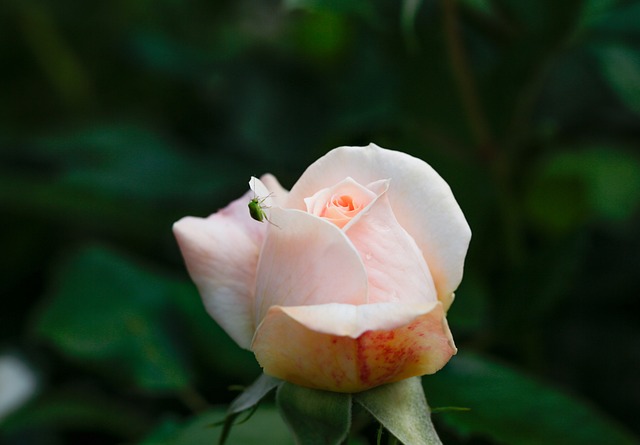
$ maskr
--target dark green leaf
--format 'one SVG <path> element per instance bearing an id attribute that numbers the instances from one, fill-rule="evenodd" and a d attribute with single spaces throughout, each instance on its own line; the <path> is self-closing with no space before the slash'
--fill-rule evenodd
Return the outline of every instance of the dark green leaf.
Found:
<path id="1" fill-rule="evenodd" d="M 619 2 L 619 0 L 584 0 L 580 13 L 580 23 L 581 27 L 588 27 L 593 24 L 598 22 L 610 12 Z"/>
<path id="2" fill-rule="evenodd" d="M 604 78 L 623 104 L 640 116 L 640 51 L 629 46 L 621 45 L 604 45 L 596 48 L 596 53 L 602 74 Z"/>
<path id="3" fill-rule="evenodd" d="M 38 158 L 55 163 L 59 171 L 57 179 L 62 183 L 101 194 L 128 198 L 163 201 L 190 198 L 194 199 L 199 195 L 211 195 L 219 188 L 236 180 L 230 174 L 230 164 L 220 169 L 219 164 L 208 164 L 205 159 L 196 159 L 179 150 L 155 132 L 143 127 L 125 123 L 99 124 L 76 131 L 40 140 L 36 149 Z"/>
<path id="4" fill-rule="evenodd" d="M 56 390 L 34 400 L 2 421 L 1 438 L 3 433 L 8 436 L 21 432 L 50 428 L 56 429 L 91 428 L 123 438 L 130 439 L 137 436 L 147 428 L 150 420 L 133 408 L 118 400 L 88 391 L 68 390 Z"/>
<path id="5" fill-rule="evenodd" d="M 483 14 L 490 15 L 494 14 L 494 9 L 492 5 L 490 0 L 461 0 L 461 4 L 465 6 Z"/>
<path id="6" fill-rule="evenodd" d="M 203 414 L 181 426 L 177 426 L 174 422 L 160 424 L 158 428 L 147 437 L 140 445 L 197 445 L 201 444 L 212 445 L 217 444 L 222 429 L 218 427 L 211 427 L 225 415 L 225 411 L 221 408 Z M 230 443 L 234 445 L 257 445 L 272 444 L 293 445 L 293 441 L 286 426 L 274 406 L 262 406 L 248 422 L 234 427 L 230 435 Z"/>
<path id="7" fill-rule="evenodd" d="M 188 384 L 190 371 L 187 359 L 179 345 L 169 292 L 171 288 L 168 282 L 107 250 L 94 247 L 82 250 L 68 258 L 58 269 L 54 278 L 56 284 L 50 291 L 49 298 L 37 317 L 35 328 L 38 334 L 44 337 L 65 354 L 76 359 L 103 366 L 115 374 L 119 374 L 143 388 L 158 390 L 177 390 Z"/>
<path id="8" fill-rule="evenodd" d="M 345 14 L 351 14 L 358 15 L 365 18 L 372 19 L 374 16 L 375 11 L 372 3 L 365 0 L 287 0 L 283 3 L 287 9 L 303 9 L 315 11 L 324 11 Z"/>
<path id="9" fill-rule="evenodd" d="M 589 403 L 520 373 L 516 370 L 478 355 L 460 353 L 442 370 L 436 374 L 423 378 L 423 384 L 431 402 L 436 405 L 469 407 L 469 412 L 444 412 L 437 415 L 443 422 L 463 436 L 478 435 L 488 437 L 500 443 L 526 445 L 552 444 L 559 443 L 566 445 L 610 444 L 627 445 L 637 444 L 638 440 Z"/>
<path id="10" fill-rule="evenodd" d="M 532 183 L 528 203 L 530 212 L 538 223 L 555 231 L 565 231 L 582 222 L 589 216 L 593 215 L 606 220 L 621 221 L 631 216 L 640 204 L 640 159 L 631 153 L 616 147 L 595 146 L 576 151 L 560 151 L 553 154 L 542 166 L 537 173 Z"/>
<path id="11" fill-rule="evenodd" d="M 603 40 L 627 38 L 635 38 L 640 37 L 640 3 L 634 1 L 628 2 L 617 0 L 588 0 L 583 9 L 583 18 L 586 25 L 588 25 L 592 35 L 605 38 Z"/>

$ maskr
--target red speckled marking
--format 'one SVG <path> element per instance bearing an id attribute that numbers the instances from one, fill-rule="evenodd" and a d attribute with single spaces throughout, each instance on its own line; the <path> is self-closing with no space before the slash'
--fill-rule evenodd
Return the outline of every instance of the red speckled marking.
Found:
<path id="1" fill-rule="evenodd" d="M 369 383 L 370 374 L 371 374 L 370 368 L 367 359 L 366 350 L 366 346 L 364 341 L 362 341 L 364 336 L 368 333 L 366 331 L 361 337 L 356 340 L 357 347 L 356 351 L 357 357 L 357 365 L 359 368 L 359 375 L 361 382 Z"/>
<path id="2" fill-rule="evenodd" d="M 416 338 L 423 337 L 424 333 L 420 332 L 409 335 L 403 335 L 403 332 L 411 332 L 419 329 L 420 321 L 416 320 L 410 325 L 391 331 L 367 331 L 356 340 L 356 356 L 359 376 L 361 383 L 372 386 L 392 381 L 405 372 L 408 364 L 414 365 L 419 363 L 423 352 L 430 348 L 415 342 Z"/>
<path id="3" fill-rule="evenodd" d="M 321 334 L 305 329 L 303 325 L 281 323 L 271 330 L 262 331 L 263 337 L 255 354 L 263 366 L 273 375 L 303 386 L 341 392 L 355 392 L 365 390 L 375 386 L 437 371 L 446 363 L 455 350 L 442 319 L 442 310 L 419 317 L 409 324 L 390 331 L 367 331 L 356 339 L 345 336 Z M 295 340 L 289 347 L 265 348 L 264 345 L 274 344 L 269 340 L 279 341 L 288 336 Z"/>

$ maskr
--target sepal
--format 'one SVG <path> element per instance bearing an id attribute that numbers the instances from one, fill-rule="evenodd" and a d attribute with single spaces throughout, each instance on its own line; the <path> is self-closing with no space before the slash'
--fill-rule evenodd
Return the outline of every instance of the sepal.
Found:
<path id="1" fill-rule="evenodd" d="M 281 415 L 293 433 L 296 443 L 302 445 L 340 445 L 345 441 L 349 433 L 351 425 L 351 413 L 352 395 L 347 393 L 338 393 L 307 388 L 284 382 L 278 389 L 276 396 L 276 401 Z"/>
<path id="2" fill-rule="evenodd" d="M 219 439 L 219 445 L 223 445 L 228 437 L 235 420 L 240 413 L 249 409 L 255 409 L 260 401 L 272 390 L 285 382 L 274 377 L 262 374 L 234 400 L 230 404 L 223 422 L 223 430 Z"/>
<path id="3" fill-rule="evenodd" d="M 442 445 L 431 420 L 430 412 L 419 376 L 380 386 L 363 392 L 353 394 L 354 401 L 360 404 L 378 420 L 382 426 L 401 442 L 408 445 Z"/>

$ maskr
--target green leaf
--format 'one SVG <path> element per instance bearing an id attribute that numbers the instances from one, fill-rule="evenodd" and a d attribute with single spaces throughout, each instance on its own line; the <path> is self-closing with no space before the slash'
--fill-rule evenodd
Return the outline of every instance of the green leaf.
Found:
<path id="1" fill-rule="evenodd" d="M 297 443 L 307 445 L 340 445 L 346 438 L 349 432 L 351 423 L 351 394 L 337 393 L 301 387 L 290 383 L 284 383 L 278 389 L 276 399 L 280 412 L 296 438 Z"/>
<path id="2" fill-rule="evenodd" d="M 610 11 L 619 3 L 619 0 L 584 0 L 580 13 L 579 25 L 583 28 L 587 28 L 607 16 Z"/>
<path id="3" fill-rule="evenodd" d="M 613 39 L 619 40 L 632 41 L 640 36 L 640 3 L 636 2 L 624 2 L 620 0 L 587 0 L 583 9 L 583 20 L 584 24 L 589 26 L 590 34 L 606 41 Z"/>
<path id="4" fill-rule="evenodd" d="M 342 14 L 346 15 L 351 14 L 372 20 L 375 16 L 375 11 L 372 3 L 365 0 L 284 0 L 284 8 L 290 10 L 301 9 L 313 11 L 324 11 Z"/>
<path id="5" fill-rule="evenodd" d="M 305 14 L 296 21 L 296 25 L 293 30 L 292 43 L 297 47 L 301 55 L 326 63 L 330 61 L 342 52 L 350 36 L 350 30 L 349 24 L 344 16 L 330 11 L 318 11 Z"/>
<path id="6" fill-rule="evenodd" d="M 218 443 L 221 432 L 221 427 L 211 427 L 225 415 L 225 411 L 221 409 L 216 409 L 201 415 L 182 425 L 169 421 L 163 422 L 140 443 L 140 445 L 190 445 L 203 444 L 212 445 Z M 275 444 L 290 445 L 294 443 L 288 430 L 274 406 L 263 406 L 255 413 L 250 422 L 235 426 L 230 435 L 230 444 L 254 445 Z"/>
<path id="7" fill-rule="evenodd" d="M 625 45 L 620 44 L 618 45 L 609 45 L 596 47 L 595 51 L 600 67 L 603 76 L 613 91 L 624 104 L 631 110 L 637 114 L 640 114 L 640 51 Z"/>
<path id="8" fill-rule="evenodd" d="M 171 288 L 169 282 L 110 251 L 96 247 L 81 250 L 64 261 L 54 276 L 55 285 L 50 290 L 49 298 L 38 314 L 35 327 L 36 333 L 48 340 L 67 356 L 96 365 L 112 374 L 133 382 L 140 387 L 152 390 L 175 390 L 183 388 L 189 383 L 190 371 L 187 358 L 183 352 L 186 348 L 180 347 L 173 305 L 169 295 Z"/>
<path id="9" fill-rule="evenodd" d="M 123 438 L 131 439 L 138 436 L 148 428 L 148 419 L 134 408 L 113 398 L 92 391 L 66 390 L 54 390 L 34 400 L 2 421 L 0 437 L 4 434 L 8 436 L 22 432 L 48 429 L 85 429 L 89 428 Z"/>
<path id="10" fill-rule="evenodd" d="M 72 132 L 65 133 L 54 137 L 42 138 L 37 141 L 34 156 L 56 164 L 57 181 L 85 191 L 89 190 L 100 195 L 115 196 L 119 198 L 163 201 L 180 199 L 195 200 L 198 195 L 212 196 L 222 187 L 232 184 L 236 179 L 232 177 L 233 166 L 227 163 L 225 169 L 203 158 L 195 158 L 180 150 L 151 129 L 126 123 L 100 123 Z"/>
<path id="11" fill-rule="evenodd" d="M 404 0 L 402 4 L 401 21 L 401 28 L 407 45 L 410 51 L 414 52 L 418 50 L 418 40 L 415 29 L 416 17 L 423 2 L 422 0 Z"/>
<path id="12" fill-rule="evenodd" d="M 433 445 L 442 443 L 439 438 L 431 422 L 430 413 L 421 383 L 420 378 L 416 377 L 381 386 L 353 395 L 354 399 L 368 411 L 394 436 L 403 443 L 409 445 Z"/>
<path id="13" fill-rule="evenodd" d="M 460 0 L 461 4 L 473 10 L 486 15 L 493 15 L 495 12 L 492 4 L 490 0 Z"/>
<path id="14" fill-rule="evenodd" d="M 527 204 L 530 212 L 535 221 L 544 227 L 557 231 L 563 231 L 571 229 L 592 215 L 610 221 L 622 221 L 630 217 L 640 205 L 640 159 L 629 152 L 616 147 L 595 146 L 584 148 L 580 150 L 555 152 L 537 171 L 532 182 Z"/>
<path id="15" fill-rule="evenodd" d="M 587 402 L 520 373 L 515 369 L 478 355 L 460 353 L 452 359 L 447 366 L 436 374 L 423 378 L 423 384 L 432 404 L 446 406 L 452 405 L 471 408 L 466 412 L 444 412 L 437 415 L 443 422 L 463 436 L 485 436 L 501 443 L 528 445 L 560 443 L 564 445 L 612 444 L 621 445 L 637 444 L 639 440 Z"/>

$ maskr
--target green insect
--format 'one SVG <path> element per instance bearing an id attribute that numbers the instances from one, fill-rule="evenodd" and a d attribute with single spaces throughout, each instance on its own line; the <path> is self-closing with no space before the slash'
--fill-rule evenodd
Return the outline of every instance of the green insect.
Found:
<path id="1" fill-rule="evenodd" d="M 257 196 L 254 191 L 254 197 L 249 201 L 248 205 L 250 216 L 255 220 L 259 222 L 264 222 L 265 220 L 269 223 L 277 227 L 279 227 L 270 221 L 264 209 L 270 208 L 263 203 L 273 194 L 271 193 L 265 197 L 261 197 Z M 252 189 L 256 189 L 253 186 Z"/>
<path id="2" fill-rule="evenodd" d="M 269 221 L 264 210 L 264 209 L 268 207 L 263 204 L 267 198 L 260 198 L 256 196 L 252 199 L 250 201 L 248 205 L 250 216 L 255 220 L 263 223 L 265 219 L 269 223 Z"/>

